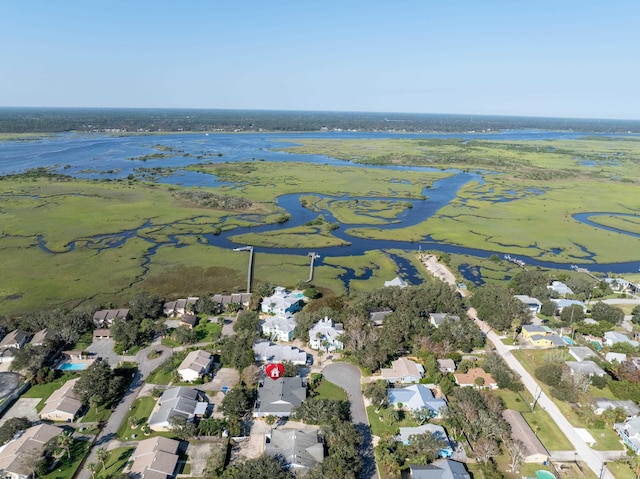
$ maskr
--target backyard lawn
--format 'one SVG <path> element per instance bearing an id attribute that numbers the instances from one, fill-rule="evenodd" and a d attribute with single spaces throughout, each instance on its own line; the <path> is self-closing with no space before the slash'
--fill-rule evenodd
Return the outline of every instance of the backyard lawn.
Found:
<path id="1" fill-rule="evenodd" d="M 134 448 L 130 447 L 121 447 L 109 451 L 109 456 L 104 469 L 100 469 L 95 476 L 98 479 L 106 479 L 119 476 L 122 472 Z"/>
<path id="2" fill-rule="evenodd" d="M 69 479 L 73 476 L 87 452 L 90 444 L 88 441 L 74 440 L 70 448 L 71 458 L 69 461 L 66 454 L 63 455 L 58 465 L 54 470 L 43 476 L 40 476 L 40 479 Z"/>
<path id="3" fill-rule="evenodd" d="M 399 414 L 399 421 L 392 421 L 387 415 L 391 410 L 383 408 L 377 414 L 375 411 L 375 406 L 367 406 L 367 413 L 371 428 L 372 434 L 380 437 L 398 434 L 399 427 L 413 427 L 417 426 L 416 421 L 412 418 L 410 413 L 400 410 L 396 410 Z M 380 417 L 384 418 L 381 422 Z"/>

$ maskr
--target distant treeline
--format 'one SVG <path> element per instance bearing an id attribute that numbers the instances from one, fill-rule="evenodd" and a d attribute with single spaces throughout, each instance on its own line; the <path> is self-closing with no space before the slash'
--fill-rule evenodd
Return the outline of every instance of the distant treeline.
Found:
<path id="1" fill-rule="evenodd" d="M 631 132 L 640 134 L 640 120 L 612 120 L 460 115 L 384 113 L 342 112 L 251 111 L 247 110 L 153 109 L 46 108 L 0 108 L 0 133 L 55 133 L 71 131 L 92 132 L 116 132 L 243 131 L 321 131 L 326 130 L 404 132 L 460 132 L 514 129 L 532 129 L 613 133 Z"/>

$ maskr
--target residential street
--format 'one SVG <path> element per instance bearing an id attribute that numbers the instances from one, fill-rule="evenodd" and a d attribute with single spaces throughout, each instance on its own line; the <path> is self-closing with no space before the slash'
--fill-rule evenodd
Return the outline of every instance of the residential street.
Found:
<path id="1" fill-rule="evenodd" d="M 467 313 L 478 325 L 495 347 L 496 351 L 505 361 L 510 368 L 520 375 L 522 381 L 533 397 L 539 396 L 536 407 L 542 407 L 550 416 L 572 444 L 578 453 L 578 458 L 587 464 L 599 479 L 616 479 L 606 468 L 602 472 L 603 462 L 611 459 L 611 453 L 607 452 L 606 460 L 601 453 L 590 448 L 579 435 L 576 430 L 564 416 L 553 402 L 539 387 L 535 380 L 512 354 L 508 346 L 504 345 L 496 333 L 485 323 L 477 318 L 476 312 L 472 307 Z M 620 451 L 619 456 L 625 455 L 625 451 Z"/>
<path id="2" fill-rule="evenodd" d="M 603 464 L 617 454 L 624 455 L 624 450 L 619 453 L 607 451 L 601 453 L 590 448 L 579 435 L 576 430 L 564 416 L 553 402 L 539 387 L 535 380 L 512 354 L 508 346 L 504 345 L 496 333 L 485 323 L 477 318 L 477 314 L 474 308 L 470 308 L 468 314 L 487 336 L 488 340 L 493 344 L 497 352 L 505 361 L 510 368 L 520 375 L 522 381 L 533 397 L 539 396 L 536 407 L 542 407 L 555 422 L 558 428 L 563 431 L 578 453 L 578 458 L 587 464 L 599 479 L 616 479 L 606 467 L 603 471 Z M 447 269 L 443 264 L 435 269 L 432 259 L 426 266 L 431 272 L 439 271 L 435 274 L 456 288 L 455 279 L 451 273 L 447 275 L 442 273 L 442 269 Z M 466 290 L 457 290 L 463 296 L 468 295 Z"/>
<path id="3" fill-rule="evenodd" d="M 372 438 L 361 388 L 361 372 L 356 366 L 346 363 L 333 363 L 326 366 L 323 370 L 323 374 L 326 379 L 344 389 L 347 393 L 351 411 L 352 421 L 363 436 L 363 445 L 361 448 L 361 454 L 363 461 L 363 466 L 361 476 L 364 479 L 378 479 L 379 477 L 376 468 L 372 442 Z"/>
<path id="4" fill-rule="evenodd" d="M 82 468 L 76 474 L 76 479 L 91 479 L 92 475 L 84 466 L 91 462 L 96 462 L 95 450 L 100 447 L 106 447 L 110 441 L 116 438 L 117 430 L 129 411 L 132 403 L 138 395 L 144 384 L 144 378 L 148 376 L 152 371 L 173 354 L 172 349 L 166 346 L 161 345 L 159 341 L 138 352 L 135 358 L 138 365 L 138 369 L 128 389 L 98 436 L 96 441 L 90 452 L 85 458 L 82 464 Z M 151 360 L 146 357 L 152 350 L 161 351 L 160 356 Z"/>

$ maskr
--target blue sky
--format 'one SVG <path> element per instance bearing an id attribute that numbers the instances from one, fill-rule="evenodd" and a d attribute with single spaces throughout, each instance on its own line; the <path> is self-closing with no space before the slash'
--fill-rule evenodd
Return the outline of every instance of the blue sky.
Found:
<path id="1" fill-rule="evenodd" d="M 489 0 L 349 1 L 169 1 L 3 0 L 0 4 L 0 106 L 137 107 L 161 107 L 449 113 L 640 119 L 640 1 L 619 0 L 612 2 L 581 0 L 493 1 Z"/>

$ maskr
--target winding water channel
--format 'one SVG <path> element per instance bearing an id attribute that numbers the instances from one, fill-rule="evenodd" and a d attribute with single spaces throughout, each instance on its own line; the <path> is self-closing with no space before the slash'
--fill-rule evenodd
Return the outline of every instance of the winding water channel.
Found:
<path id="1" fill-rule="evenodd" d="M 29 142 L 12 141 L 0 142 L 0 175 L 24 172 L 30 168 L 42 167 L 79 178 L 96 179 L 117 179 L 141 173 L 138 169 L 159 166 L 168 170 L 156 181 L 186 186 L 217 186 L 228 183 L 221 182 L 213 175 L 189 171 L 183 168 L 194 163 L 248 161 L 260 159 L 275 162 L 304 162 L 337 166 L 364 167 L 400 171 L 432 172 L 441 170 L 423 167 L 361 165 L 323 156 L 296 154 L 272 150 L 292 143 L 301 138 L 458 138 L 462 141 L 471 139 L 520 140 L 561 139 L 593 135 L 534 131 L 510 131 L 497 134 L 399 135 L 384 133 L 234 134 L 198 134 L 115 137 L 67 134 Z M 319 213 L 302 206 L 300 197 L 309 194 L 332 201 L 341 200 L 380 200 L 411 203 L 391 224 L 370 226 L 385 229 L 404 228 L 423 222 L 452 201 L 463 186 L 472 181 L 483 182 L 481 173 L 446 170 L 452 175 L 437 181 L 422 191 L 427 200 L 410 200 L 403 198 L 334 197 L 313 192 L 283 195 L 277 199 L 278 205 L 290 214 L 291 220 L 283 224 L 262 224 L 259 218 L 247 215 L 246 219 L 255 221 L 256 227 L 237 228 L 218 234 L 179 234 L 169 237 L 169 242 L 158 243 L 144 235 L 143 230 L 152 226 L 172 226 L 147 223 L 135 229 L 78 240 L 83 246 L 95 249 L 116 248 L 132 238 L 140 238 L 152 243 L 143 260 L 144 273 L 157 248 L 164 245 L 180 246 L 180 236 L 198 236 L 201 243 L 226 248 L 240 246 L 229 238 L 248 232 L 259 233 L 300 226 L 317 218 Z M 370 250 L 388 249 L 417 250 L 435 250 L 487 258 L 493 251 L 468 248 L 436 241 L 428 237 L 419 242 L 364 239 L 349 235 L 347 230 L 369 226 L 361 223 L 356 225 L 343 224 L 331 233 L 351 245 L 318 249 L 321 256 L 333 256 L 360 255 Z M 638 262 L 610 264 L 589 263 L 587 267 L 594 271 L 621 273 L 638 271 Z M 390 255 L 398 265 L 402 276 L 410 282 L 419 283 L 419 274 L 408 261 L 396 255 Z M 590 225 L 639 238 L 638 234 L 601 225 L 591 220 L 592 216 L 610 213 L 580 213 L 573 218 Z M 518 257 L 533 266 L 568 269 L 570 264 L 541 261 L 533 257 Z M 307 254 L 308 249 L 257 247 L 256 251 L 283 254 Z M 39 238 L 40 249 L 52 254 L 60 254 L 74 250 L 76 242 L 68 244 L 64 251 L 50 251 L 44 238 Z M 483 280 L 474 268 L 462 268 L 460 272 L 470 281 L 478 283 Z M 330 222 L 337 222 L 329 210 L 319 212 Z M 148 155 L 163 153 L 161 161 L 150 160 Z M 348 270 L 342 279 L 346 282 L 356 273 Z M 500 197 L 493 201 L 511 201 Z M 528 194 L 541 194 L 538 190 Z"/>

